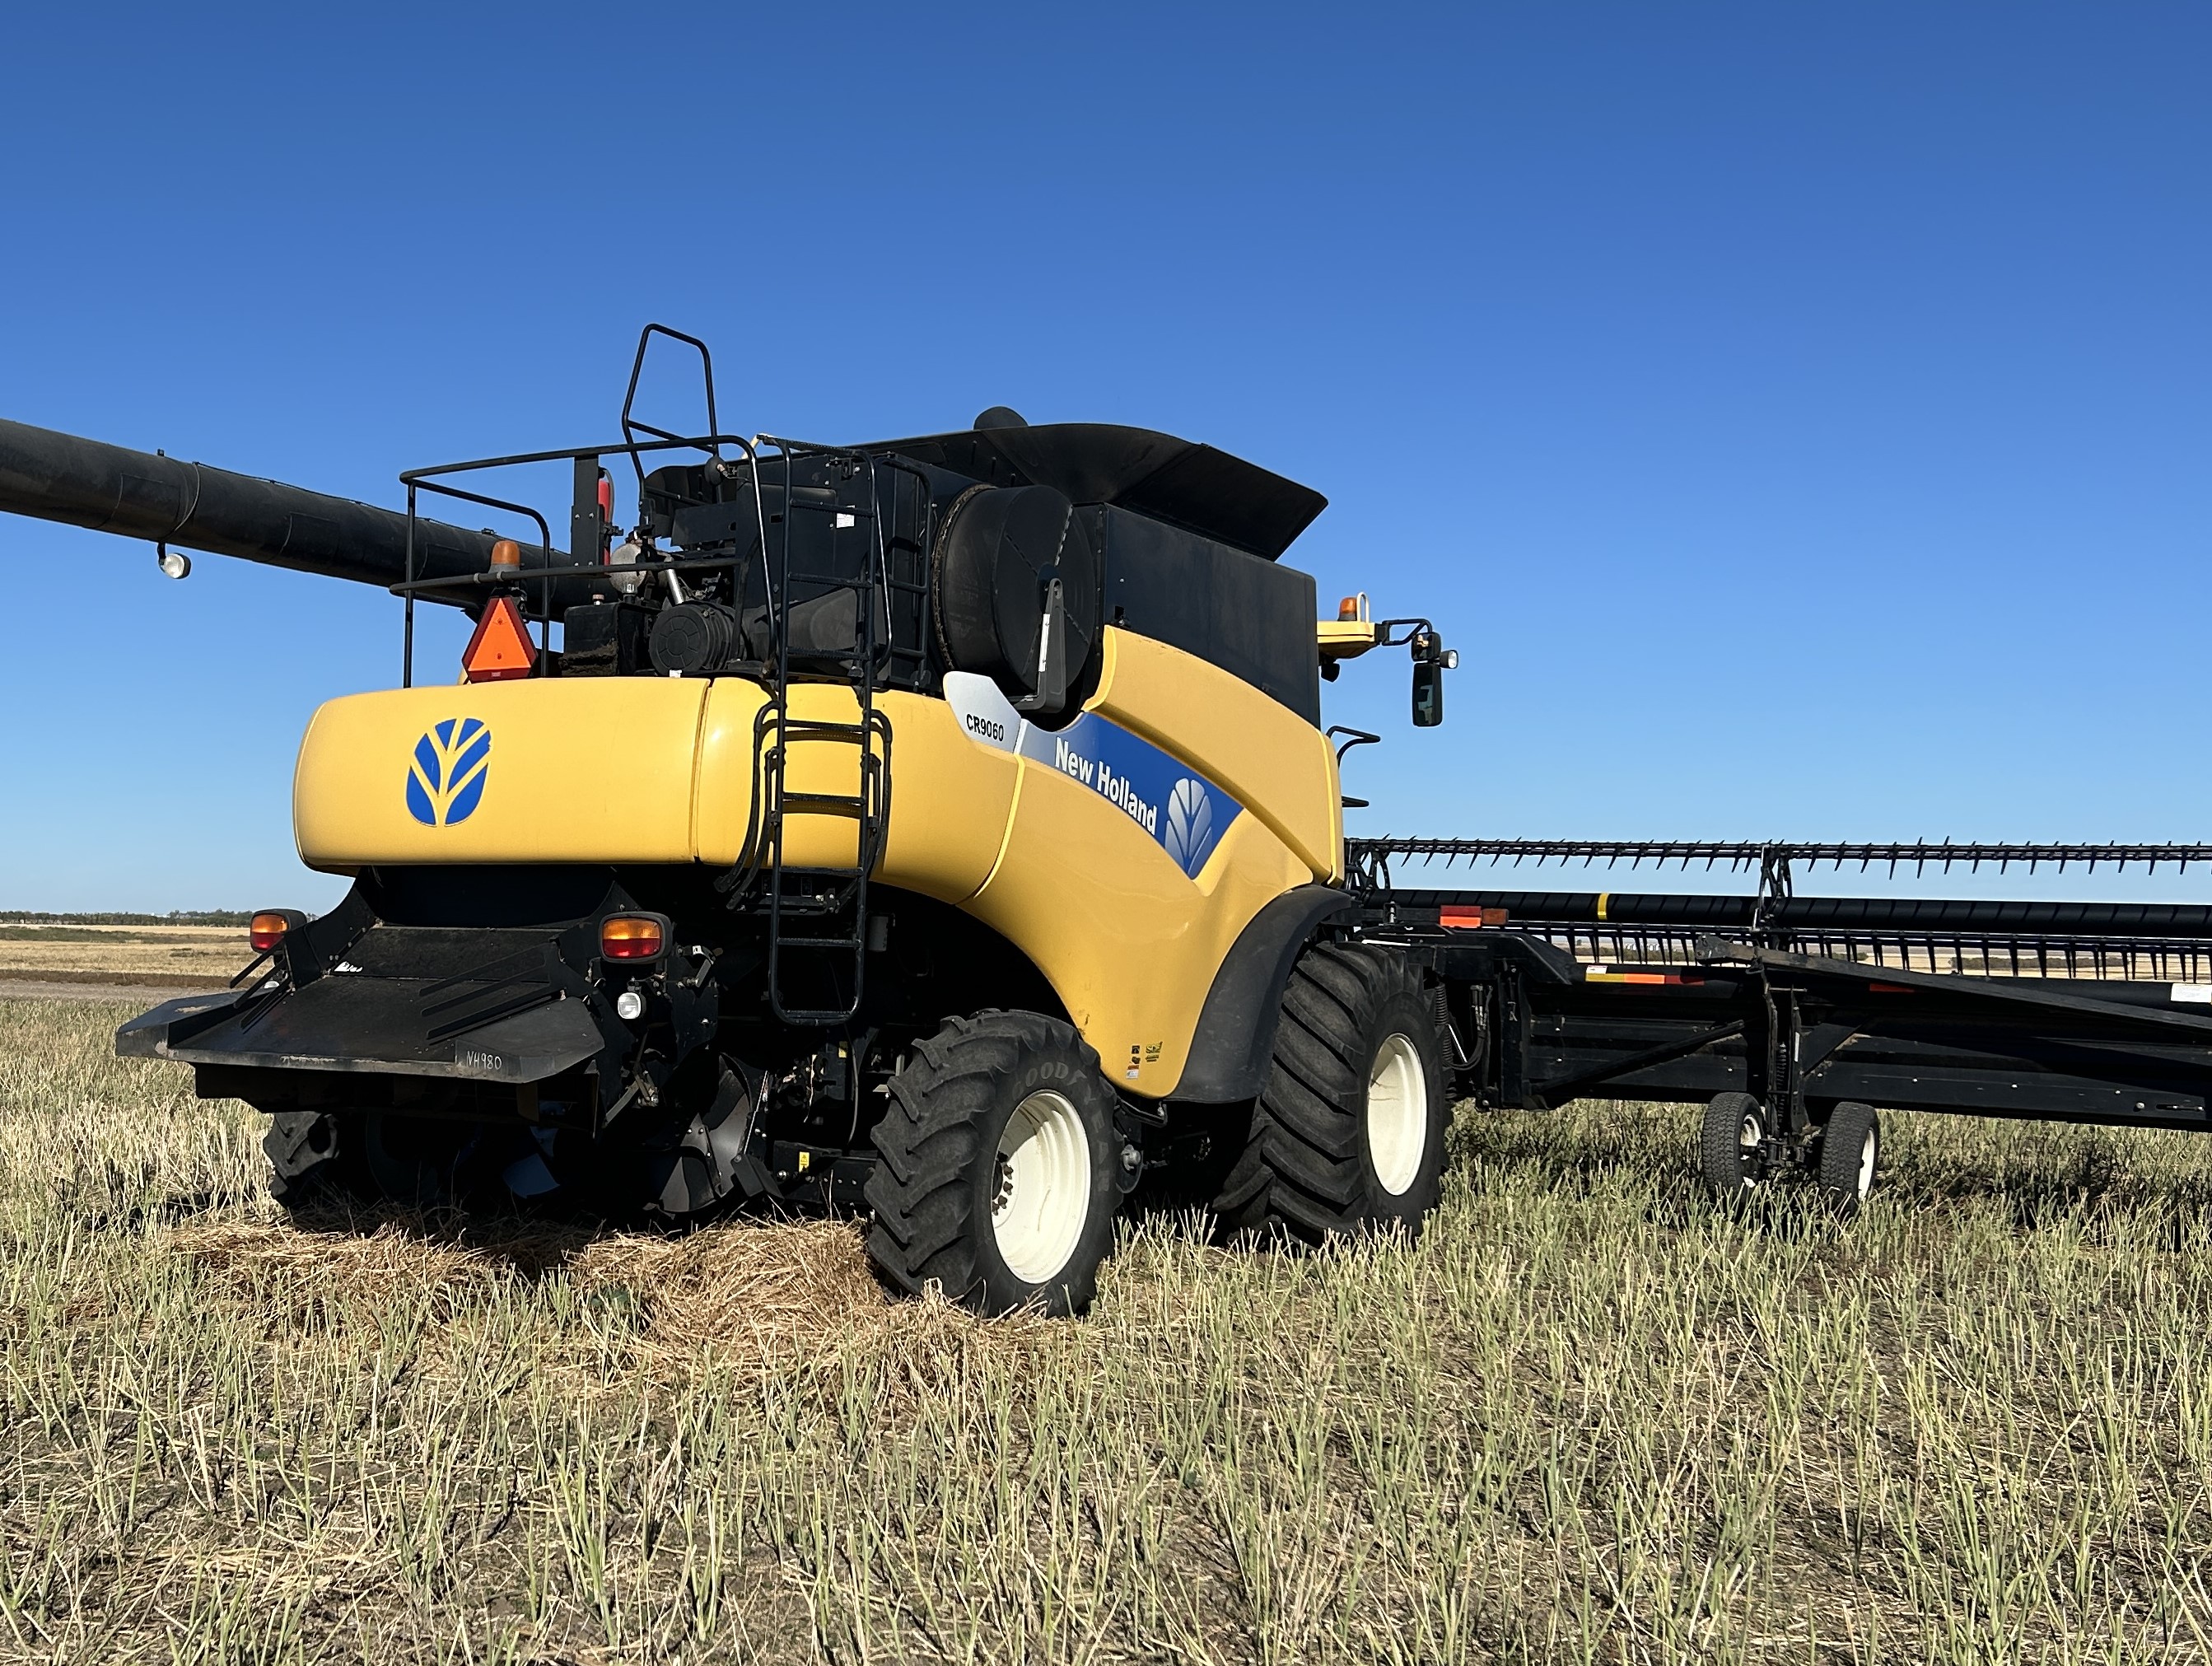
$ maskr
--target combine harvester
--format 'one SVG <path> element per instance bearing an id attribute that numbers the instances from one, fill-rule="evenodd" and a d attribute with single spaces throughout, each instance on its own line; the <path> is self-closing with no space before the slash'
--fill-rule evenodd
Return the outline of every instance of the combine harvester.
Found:
<path id="1" fill-rule="evenodd" d="M 2212 856 L 2207 846 L 1779 845 L 1344 839 L 1339 763 L 1363 733 L 1321 727 L 1321 683 L 1377 648 L 1411 651 L 1415 725 L 1438 723 L 1451 654 L 1426 619 L 1371 620 L 1358 599 L 1317 623 L 1314 581 L 1279 559 L 1325 504 L 1315 491 L 1206 447 L 1126 427 L 1030 424 L 999 408 L 964 431 L 847 447 L 720 434 L 706 348 L 655 325 L 641 337 L 617 443 L 410 471 L 405 514 L 0 422 L 0 508 L 155 542 L 165 572 L 190 570 L 179 545 L 386 587 L 405 600 L 401 687 L 325 704 L 301 742 L 293 805 L 302 860 L 354 883 L 331 914 L 257 915 L 254 962 L 224 994 L 171 1000 L 122 1028 L 118 1051 L 191 1063 L 200 1095 L 239 1097 L 269 1115 L 272 1189 L 295 1209 L 333 1195 L 454 1206 L 547 1197 L 610 1217 L 685 1223 L 750 1204 L 865 1208 L 881 1274 L 989 1310 L 1084 1309 L 1124 1200 L 1146 1181 L 1206 1199 L 1226 1227 L 1316 1239 L 1370 1226 L 1417 1231 L 1437 1201 L 1449 1103 L 1540 1109 L 1583 1097 L 1704 1102 L 1701 1169 L 1723 1195 L 1799 1177 L 1853 1204 L 1875 1181 L 1881 1107 L 2201 1129 L 2212 1084 L 2212 908 L 1796 897 L 1802 870 L 2179 866 Z M 1564 865 L 1725 869 L 1747 876 L 1746 896 L 1411 888 L 1458 863 L 1480 880 Z M 679 436 L 635 418 L 638 373 L 656 339 L 697 350 L 709 431 Z M 460 679 L 415 684 L 416 610 L 459 605 L 477 621 Z M 483 491 L 486 470 L 557 467 L 574 483 L 565 550 L 538 511 Z M 535 526 L 526 543 L 424 517 L 425 497 Z M 609 462 L 635 477 L 637 526 L 615 527 Z"/>

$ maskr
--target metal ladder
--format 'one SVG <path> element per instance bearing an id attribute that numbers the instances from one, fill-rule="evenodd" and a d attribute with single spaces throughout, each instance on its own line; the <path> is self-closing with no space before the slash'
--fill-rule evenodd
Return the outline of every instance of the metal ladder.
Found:
<path id="1" fill-rule="evenodd" d="M 890 634 L 888 608 L 892 595 L 927 591 L 925 583 L 891 572 L 887 556 L 878 461 L 860 453 L 761 437 L 760 445 L 776 448 L 784 472 L 781 528 L 766 580 L 772 654 L 764 668 L 768 695 L 753 727 L 753 791 L 744 866 L 728 878 L 732 909 L 750 902 L 766 916 L 767 992 L 773 1016 L 780 1022 L 823 1028 L 848 1022 L 858 1012 L 865 990 L 869 880 L 889 827 L 891 727 L 876 702 L 881 678 L 896 650 L 883 639 Z M 795 586 L 853 593 L 856 627 L 848 682 L 856 706 L 852 720 L 798 716 L 791 711 L 792 658 L 790 623 Z M 793 524 L 800 513 L 853 517 L 855 532 L 865 526 L 867 554 L 859 574 L 793 572 L 790 565 Z M 786 860 L 788 818 L 793 814 L 840 817 L 855 823 L 854 862 L 851 866 L 794 868 Z M 856 755 L 854 792 L 797 791 L 787 779 L 797 748 L 849 746 Z M 842 459 L 866 484 L 866 502 L 800 496 L 793 489 L 792 461 L 799 455 Z M 807 988 L 832 991 L 832 999 L 800 999 L 791 986 L 793 972 L 811 973 Z"/>

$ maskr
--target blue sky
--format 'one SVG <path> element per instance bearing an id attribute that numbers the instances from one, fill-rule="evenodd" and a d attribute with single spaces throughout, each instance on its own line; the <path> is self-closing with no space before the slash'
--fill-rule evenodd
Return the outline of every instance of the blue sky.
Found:
<path id="1" fill-rule="evenodd" d="M 2212 838 L 2203 643 L 2212 622 L 2211 11 L 2187 6 L 1681 4 L 1406 8 L 710 9 L 18 9 L 0 127 L 11 184 L 0 250 L 0 415 L 395 505 L 404 466 L 608 436 L 637 328 L 657 318 L 714 343 L 726 425 L 847 441 L 958 426 L 995 402 L 1040 420 L 1128 422 L 1209 441 L 1318 487 L 1333 505 L 1296 549 L 1328 597 L 1364 587 L 1383 611 L 1431 614 L 1462 653 L 1443 730 L 1408 729 L 1403 666 L 1368 661 L 1328 690 L 1328 718 L 1388 733 L 1349 772 L 1364 830 L 1553 836 Z M 185 584 L 163 581 L 144 545 L 6 519 L 0 573 L 13 605 L 0 670 L 0 908 L 325 906 L 338 886 L 298 866 L 288 830 L 292 752 L 318 702 L 396 678 L 398 604 L 370 591 L 207 556 Z"/>

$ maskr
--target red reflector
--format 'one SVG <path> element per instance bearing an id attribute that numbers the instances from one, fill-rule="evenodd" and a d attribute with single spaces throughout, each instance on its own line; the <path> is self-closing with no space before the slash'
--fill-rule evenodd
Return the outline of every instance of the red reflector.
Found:
<path id="1" fill-rule="evenodd" d="M 535 664 L 538 650 L 531 641 L 518 604 L 512 597 L 496 597 L 488 605 L 463 655 L 462 663 L 468 682 L 509 679 L 528 675 Z"/>
<path id="2" fill-rule="evenodd" d="M 1869 982 L 1868 988 L 1869 993 L 1893 994 L 1914 993 L 1912 986 L 1902 986 L 1882 982 Z"/>
<path id="3" fill-rule="evenodd" d="M 665 946 L 665 930 L 660 920 L 648 917 L 617 915 L 604 921 L 600 929 L 600 946 L 602 957 L 610 960 L 646 960 L 659 958 Z"/>
<path id="4" fill-rule="evenodd" d="M 257 953 L 268 953 L 278 946 L 289 931 L 290 922 L 285 913 L 266 912 L 253 915 L 249 925 L 249 945 Z"/>
<path id="5" fill-rule="evenodd" d="M 1480 907 L 1448 904 L 1439 907 L 1439 924 L 1443 927 L 1455 929 L 1477 929 L 1487 927 L 1503 927 L 1507 921 L 1507 910 L 1498 907 Z"/>

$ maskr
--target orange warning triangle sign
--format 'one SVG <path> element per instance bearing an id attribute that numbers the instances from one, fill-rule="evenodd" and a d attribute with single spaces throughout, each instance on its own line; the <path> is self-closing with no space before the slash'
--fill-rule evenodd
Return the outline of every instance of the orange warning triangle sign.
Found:
<path id="1" fill-rule="evenodd" d="M 516 599 L 504 596 L 493 599 L 485 609 L 461 659 L 464 671 L 469 683 L 527 677 L 538 657 Z"/>

